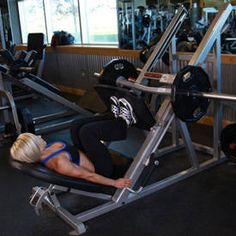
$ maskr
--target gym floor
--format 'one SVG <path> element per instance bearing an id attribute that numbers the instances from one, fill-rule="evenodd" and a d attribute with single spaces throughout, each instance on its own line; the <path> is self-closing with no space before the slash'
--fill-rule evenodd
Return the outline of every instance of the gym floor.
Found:
<path id="1" fill-rule="evenodd" d="M 121 235 L 126 236 L 137 235 L 184 236 L 182 235 L 233 236 L 236 234 L 236 226 L 235 222 L 236 216 L 236 164 L 226 162 L 221 164 L 175 184 L 156 193 L 152 194 L 125 206 L 89 221 L 86 223 L 87 229 L 85 235 L 92 236 Z M 33 186 L 47 186 L 47 183 L 43 183 L 38 180 L 24 175 L 11 167 L 8 162 L 9 158 L 9 146 L 0 147 L 0 184 L 1 188 L 0 201 L 0 235 L 7 236 L 16 236 L 20 235 L 31 236 L 49 236 L 54 235 L 59 236 L 68 235 L 72 229 L 60 219 L 52 212 L 48 210 L 43 211 L 40 217 L 36 215 L 33 208 L 29 203 L 29 199 L 31 192 Z M 165 170 L 165 160 L 161 160 L 157 170 L 165 175 L 172 172 L 180 162 L 178 157 L 187 156 L 185 149 L 164 157 L 168 164 Z M 205 143 L 211 143 L 210 137 L 212 132 L 211 127 L 194 124 L 189 127 L 191 135 L 194 141 L 202 140 Z M 66 130 L 47 135 L 47 140 L 64 139 L 69 140 L 69 132 Z M 77 196 L 71 195 L 65 197 L 70 208 L 78 208 L 78 204 L 81 206 L 88 203 L 82 201 L 78 202 Z M 121 152 L 132 155 L 132 150 L 125 149 L 125 146 L 117 145 Z M 138 139 L 137 142 L 141 142 L 141 138 L 137 135 L 132 135 Z"/>

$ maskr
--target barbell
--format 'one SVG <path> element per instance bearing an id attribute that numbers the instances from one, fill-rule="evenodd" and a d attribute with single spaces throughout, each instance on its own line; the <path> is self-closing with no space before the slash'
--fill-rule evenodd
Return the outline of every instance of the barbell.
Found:
<path id="1" fill-rule="evenodd" d="M 95 73 L 95 74 L 99 79 L 99 83 L 109 85 L 116 86 L 116 82 L 117 78 L 121 76 L 127 79 L 131 77 L 132 78 L 137 78 L 138 74 L 138 73 L 134 65 L 125 59 L 112 59 L 111 61 L 104 65 L 102 71 L 99 73 Z"/>
<path id="2" fill-rule="evenodd" d="M 206 114 L 211 99 L 230 101 L 236 102 L 236 96 L 225 94 L 221 94 L 212 92 L 212 87 L 208 76 L 206 72 L 200 67 L 187 65 L 178 72 L 174 78 L 173 82 L 171 87 L 155 87 L 145 86 L 134 81 L 129 81 L 121 77 L 116 81 L 117 85 L 124 86 L 146 92 L 153 93 L 161 95 L 167 95 L 171 96 L 171 102 L 174 112 L 178 118 L 185 122 L 196 122 Z M 148 76 L 152 75 L 152 77 L 155 77 L 155 73 L 147 73 Z M 156 77 L 160 79 L 161 74 L 156 73 Z"/>

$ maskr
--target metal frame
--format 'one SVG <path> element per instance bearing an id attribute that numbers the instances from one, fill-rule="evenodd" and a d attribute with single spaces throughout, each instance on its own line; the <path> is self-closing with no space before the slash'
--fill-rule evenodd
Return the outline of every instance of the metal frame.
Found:
<path id="1" fill-rule="evenodd" d="M 2 18 L 1 7 L 0 10 L 0 38 L 1 36 L 0 42 L 1 40 L 0 44 L 0 48 L 6 49 L 4 48 L 6 48 L 6 44 L 4 34 L 4 30 Z"/>
<path id="2" fill-rule="evenodd" d="M 176 118 L 171 105 L 169 96 L 165 96 L 163 102 L 155 117 L 157 121 L 148 133 L 140 149 L 136 155 L 131 165 L 125 175 L 132 180 L 134 186 L 149 161 L 151 155 L 155 152 L 157 156 L 167 153 L 171 153 L 182 146 L 181 142 L 175 142 L 167 148 L 159 149 L 159 146 L 170 127 L 174 125 L 174 129 L 178 129 L 182 137 L 182 140 L 187 150 L 191 167 L 180 172 L 137 190 L 129 189 L 117 189 L 113 196 L 108 196 L 107 202 L 89 210 L 80 213 L 76 215 L 72 215 L 61 206 L 54 190 L 58 189 L 63 190 L 59 186 L 49 186 L 47 190 L 38 187 L 34 188 L 35 196 L 39 198 L 38 203 L 42 202 L 51 208 L 63 219 L 75 229 L 74 233 L 83 234 L 86 230 L 83 222 L 98 216 L 136 200 L 166 187 L 172 184 L 189 177 L 208 168 L 216 165 L 224 161 L 225 157 L 221 155 L 218 146 L 214 142 L 214 149 L 192 143 L 186 124 Z M 186 13 L 182 7 L 172 21 L 161 42 L 156 48 L 135 83 L 120 80 L 119 84 L 127 86 L 131 88 L 137 88 L 152 93 L 160 92 L 150 87 L 141 84 L 145 77 L 145 72 L 153 70 L 153 66 L 161 57 L 164 47 L 166 50 L 172 41 L 172 37 L 175 37 L 175 34 L 181 20 L 185 19 Z M 190 62 L 191 65 L 198 65 L 204 62 L 211 47 L 216 45 L 216 61 L 220 64 L 219 41 L 220 29 L 231 12 L 232 6 L 227 2 L 219 11 L 209 30 L 215 33 L 207 32 L 200 47 L 196 52 Z M 205 151 L 213 156 L 206 161 L 199 162 L 195 149 Z M 218 125 L 219 113 L 221 111 L 217 111 L 215 116 L 217 120 L 216 124 Z M 36 204 L 36 211 L 40 208 L 41 204 Z M 99 198 L 100 193 L 92 195 Z M 220 129 L 218 127 L 216 132 L 217 136 Z M 166 44 L 168 38 L 168 43 Z"/>
<path id="3" fill-rule="evenodd" d="M 6 98 L 4 99 L 4 103 L 1 107 L 0 105 L 0 111 L 11 110 L 12 115 L 13 119 L 17 134 L 18 136 L 21 132 L 21 126 L 19 122 L 16 108 L 14 100 L 12 96 L 9 92 L 4 90 L 0 90 L 0 99 L 2 98 Z M 9 103 L 9 105 L 6 104 Z"/>

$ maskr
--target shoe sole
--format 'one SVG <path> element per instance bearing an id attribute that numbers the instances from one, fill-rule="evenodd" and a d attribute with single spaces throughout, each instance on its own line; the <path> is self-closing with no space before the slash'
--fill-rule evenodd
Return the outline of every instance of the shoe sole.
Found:
<path id="1" fill-rule="evenodd" d="M 136 117 L 135 119 L 133 112 L 134 114 L 133 109 L 131 105 L 126 99 L 122 98 L 118 100 L 120 101 L 119 102 L 124 104 L 125 107 L 127 105 L 130 111 L 131 111 L 131 115 L 133 120 L 133 124 L 137 123 Z"/>
<path id="2" fill-rule="evenodd" d="M 111 99 L 109 100 L 115 104 L 111 104 L 111 111 L 117 119 L 118 115 L 119 117 L 120 110 L 119 105 L 120 107 L 119 102 L 119 101 L 115 96 L 111 96 L 110 98 Z M 112 107 L 115 107 L 117 110 L 118 111 L 116 115 L 115 111 L 114 113 Z"/>

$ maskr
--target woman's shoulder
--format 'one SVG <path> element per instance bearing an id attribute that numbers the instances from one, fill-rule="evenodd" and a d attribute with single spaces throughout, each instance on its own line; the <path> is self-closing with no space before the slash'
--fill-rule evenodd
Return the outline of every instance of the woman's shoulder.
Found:
<path id="1" fill-rule="evenodd" d="M 66 147 L 67 143 L 66 145 L 66 142 L 62 141 L 53 141 L 55 142 L 50 142 L 52 143 L 47 144 L 46 148 L 48 149 L 49 148 L 58 148 L 58 149 Z"/>
<path id="2" fill-rule="evenodd" d="M 47 156 L 45 157 L 51 156 L 55 156 L 55 155 L 60 153 L 61 152 L 66 148 L 66 144 L 64 142 L 58 141 L 54 141 L 56 142 L 48 143 L 47 145 L 43 152 L 43 156 Z"/>

